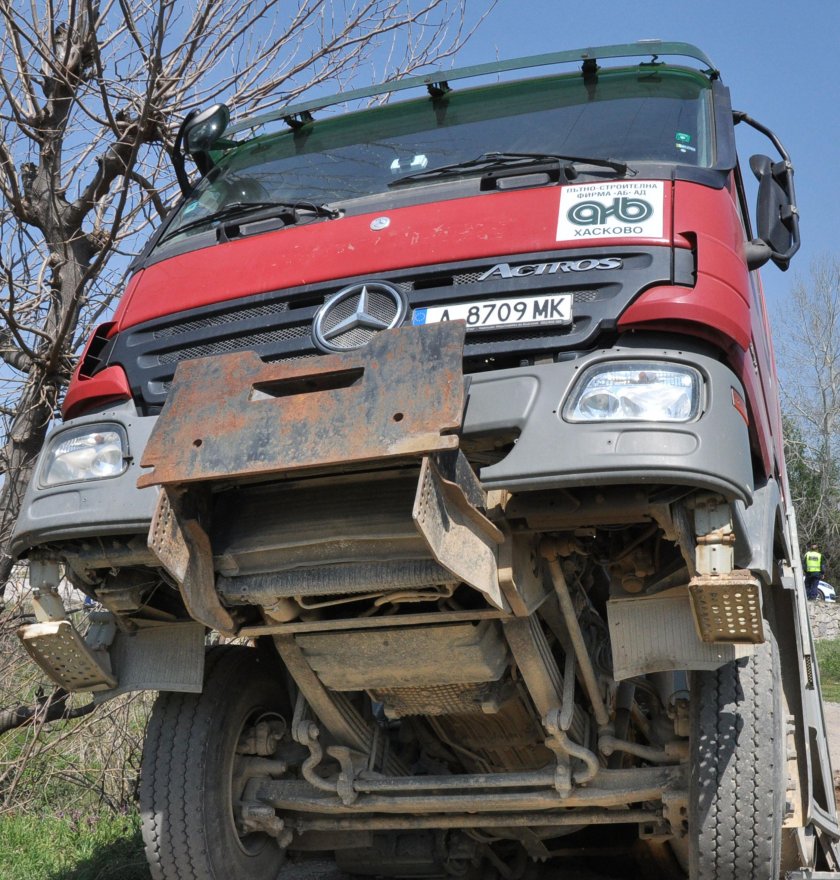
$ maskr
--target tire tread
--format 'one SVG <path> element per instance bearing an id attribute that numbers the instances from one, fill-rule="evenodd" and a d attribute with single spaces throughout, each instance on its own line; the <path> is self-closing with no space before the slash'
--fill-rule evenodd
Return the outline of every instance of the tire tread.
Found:
<path id="1" fill-rule="evenodd" d="M 691 880 L 764 880 L 778 874 L 779 836 L 782 814 L 779 781 L 784 771 L 781 707 L 779 696 L 779 658 L 773 637 L 757 648 L 754 657 L 732 662 L 712 671 L 692 674 L 692 731 L 689 821 L 691 838 Z"/>
<path id="2" fill-rule="evenodd" d="M 231 688 L 258 660 L 255 649 L 227 645 L 210 648 L 205 657 L 205 686 L 202 694 L 161 693 L 155 702 L 147 729 L 143 753 L 139 790 L 142 835 L 152 880 L 231 880 L 232 875 L 216 873 L 208 852 L 204 811 L 193 806 L 202 802 L 207 758 L 206 749 L 202 747 L 218 720 L 219 708 L 232 692 Z"/>

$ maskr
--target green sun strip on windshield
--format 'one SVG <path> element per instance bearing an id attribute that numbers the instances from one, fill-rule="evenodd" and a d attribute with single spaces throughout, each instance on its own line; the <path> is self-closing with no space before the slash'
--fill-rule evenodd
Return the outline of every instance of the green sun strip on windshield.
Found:
<path id="1" fill-rule="evenodd" d="M 464 80 L 474 80 L 479 77 L 498 77 L 511 73 L 558 65 L 579 64 L 586 61 L 600 62 L 639 57 L 651 59 L 639 63 L 639 67 L 665 67 L 664 57 L 689 58 L 701 63 L 700 71 L 711 80 L 719 79 L 720 74 L 711 60 L 697 47 L 689 43 L 654 39 L 625 44 L 616 44 L 528 56 L 411 76 L 312 100 L 254 115 L 249 118 L 234 121 L 230 127 L 230 133 L 250 130 L 295 115 L 316 113 L 320 116 L 324 108 L 347 106 L 348 102 L 387 96 L 412 89 L 428 89 L 430 85 L 442 82 L 452 83 Z"/>
<path id="2" fill-rule="evenodd" d="M 712 91 L 709 79 L 698 72 L 683 68 L 658 67 L 647 70 L 634 67 L 599 72 L 596 85 L 587 85 L 579 74 L 557 75 L 450 92 L 444 99 L 434 101 L 427 97 L 326 117 L 298 130 L 262 135 L 236 147 L 211 152 L 214 161 L 224 168 L 236 170 L 259 164 L 269 158 L 273 160 L 363 143 L 374 143 L 383 138 L 393 139 L 438 127 L 452 127 L 482 121 L 509 118 L 514 126 L 517 117 L 546 110 L 625 99 L 670 98 L 691 104 Z M 698 161 L 707 166 L 711 159 L 708 141 L 710 111 L 694 122 L 697 128 L 694 149 L 703 151 Z M 675 130 L 669 133 L 675 146 L 675 162 L 679 157 Z"/>
<path id="3" fill-rule="evenodd" d="M 450 92 L 440 99 L 425 97 L 327 117 L 297 129 L 261 136 L 217 154 L 218 161 L 185 202 L 167 231 L 166 242 L 177 241 L 181 226 L 185 235 L 198 234 L 243 212 L 287 206 L 306 203 L 333 208 L 388 191 L 397 180 L 416 178 L 410 185 L 482 174 L 479 156 L 497 154 L 586 156 L 600 164 L 609 159 L 630 166 L 637 161 L 710 167 L 714 159 L 711 82 L 703 74 L 683 68 L 658 66 L 613 69 L 599 73 L 594 81 L 577 74 L 553 75 Z"/>

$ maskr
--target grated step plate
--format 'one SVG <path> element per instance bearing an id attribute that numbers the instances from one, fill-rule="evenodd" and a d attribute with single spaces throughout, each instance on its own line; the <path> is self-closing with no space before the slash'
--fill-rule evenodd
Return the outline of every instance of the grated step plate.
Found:
<path id="1" fill-rule="evenodd" d="M 116 687 L 117 679 L 104 669 L 78 632 L 68 620 L 30 624 L 21 628 L 18 634 L 26 650 L 37 664 L 49 675 L 52 680 L 69 692 L 102 690 Z"/>
<path id="2" fill-rule="evenodd" d="M 705 643 L 738 643 L 759 644 L 765 641 L 763 622 L 760 584 L 749 571 L 737 571 L 715 576 L 699 576 L 692 579 L 689 585 L 692 608 L 699 636 Z"/>

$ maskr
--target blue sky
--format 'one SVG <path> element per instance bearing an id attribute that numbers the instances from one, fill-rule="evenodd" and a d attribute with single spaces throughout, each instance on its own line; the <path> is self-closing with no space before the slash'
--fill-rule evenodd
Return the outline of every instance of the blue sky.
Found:
<path id="1" fill-rule="evenodd" d="M 840 0 L 806 0 L 797 4 L 778 0 L 641 0 L 636 3 L 617 0 L 595 0 L 589 3 L 573 3 L 562 0 L 501 0 L 457 59 L 457 66 L 513 57 L 652 38 L 694 43 L 714 61 L 731 92 L 734 108 L 743 110 L 775 131 L 793 158 L 803 245 L 786 274 L 769 264 L 762 273 L 768 298 L 774 308 L 784 301 L 797 275 L 807 277 L 810 260 L 823 253 L 840 251 L 835 241 L 840 218 Z M 741 166 L 753 152 L 765 152 L 776 157 L 768 141 L 754 136 L 742 125 L 738 127 Z"/>

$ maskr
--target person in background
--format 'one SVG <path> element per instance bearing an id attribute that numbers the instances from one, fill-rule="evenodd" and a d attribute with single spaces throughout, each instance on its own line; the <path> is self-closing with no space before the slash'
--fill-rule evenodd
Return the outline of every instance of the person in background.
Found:
<path id="1" fill-rule="evenodd" d="M 823 571 L 823 555 L 819 551 L 816 543 L 812 543 L 809 550 L 805 554 L 804 558 L 805 576 L 805 586 L 807 599 L 812 600 L 816 599 L 819 593 L 818 584 L 822 577 Z"/>

